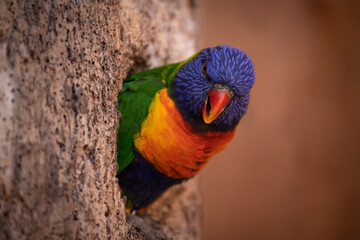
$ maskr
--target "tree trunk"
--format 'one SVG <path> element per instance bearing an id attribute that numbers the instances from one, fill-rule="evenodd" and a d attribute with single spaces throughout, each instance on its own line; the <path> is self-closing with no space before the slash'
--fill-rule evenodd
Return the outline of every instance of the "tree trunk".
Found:
<path id="1" fill-rule="evenodd" d="M 199 237 L 200 200 L 198 192 L 198 180 L 191 181 L 172 189 L 151 206 L 146 217 L 126 216 L 120 190 L 115 177 L 117 169 L 116 156 L 116 138 L 120 114 L 117 110 L 117 96 L 123 81 L 130 72 L 185 59 L 194 53 L 194 3 L 180 0 L 167 2 L 155 1 L 62 1 L 22 1 L 0 0 L 0 197 L 0 239 L 145 239 L 160 238 L 193 239 Z"/>

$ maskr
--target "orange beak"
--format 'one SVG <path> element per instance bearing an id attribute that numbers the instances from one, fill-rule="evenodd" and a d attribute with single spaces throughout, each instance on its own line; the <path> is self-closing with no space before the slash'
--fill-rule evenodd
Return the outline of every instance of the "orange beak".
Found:
<path id="1" fill-rule="evenodd" d="M 226 88 L 219 87 L 215 87 L 209 91 L 208 96 L 205 101 L 203 105 L 202 112 L 203 119 L 206 124 L 208 124 L 215 120 L 218 115 L 220 115 L 225 108 L 230 102 L 231 100 L 231 96 L 229 92 Z"/>

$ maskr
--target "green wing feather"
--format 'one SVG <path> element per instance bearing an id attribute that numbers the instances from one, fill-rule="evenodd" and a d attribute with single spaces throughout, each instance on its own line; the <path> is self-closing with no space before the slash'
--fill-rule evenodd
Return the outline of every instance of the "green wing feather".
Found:
<path id="1" fill-rule="evenodd" d="M 124 81 L 123 88 L 118 97 L 119 104 L 118 109 L 121 113 L 120 126 L 118 132 L 117 144 L 119 169 L 118 172 L 120 172 L 134 159 L 133 150 L 133 136 L 140 131 L 141 125 L 148 113 L 148 109 L 151 102 L 156 93 L 167 86 L 169 73 L 171 73 L 180 63 L 176 64 L 166 65 L 161 67 L 145 71 L 132 75 Z"/>
<path id="2" fill-rule="evenodd" d="M 190 58 L 182 62 L 166 65 L 134 74 L 129 77 L 124 81 L 122 90 L 119 94 L 118 99 L 119 103 L 118 108 L 122 115 L 119 123 L 120 125 L 117 138 L 118 164 L 119 166 L 118 173 L 122 171 L 134 158 L 133 149 L 134 151 L 133 139 L 134 141 L 134 135 L 140 131 L 141 125 L 147 115 L 150 104 L 156 93 L 160 90 L 169 86 L 173 77 L 174 77 L 177 71 L 187 62 L 194 58 L 198 53 Z"/>

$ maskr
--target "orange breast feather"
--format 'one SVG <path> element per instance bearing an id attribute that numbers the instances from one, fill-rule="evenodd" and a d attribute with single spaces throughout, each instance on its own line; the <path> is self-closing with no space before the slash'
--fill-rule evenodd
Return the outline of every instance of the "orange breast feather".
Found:
<path id="1" fill-rule="evenodd" d="M 175 178 L 189 178 L 196 174 L 208 161 L 212 156 L 225 148 L 227 144 L 234 136 L 235 130 L 224 133 L 213 133 L 209 132 L 205 134 L 200 134 L 194 131 L 190 125 L 184 122 L 183 118 L 176 108 L 174 102 L 167 96 L 167 89 L 163 89 L 156 94 L 150 106 L 148 115 L 142 124 L 140 132 L 135 135 L 135 146 L 138 152 L 150 162 L 154 165 L 156 169 L 170 177 Z"/>

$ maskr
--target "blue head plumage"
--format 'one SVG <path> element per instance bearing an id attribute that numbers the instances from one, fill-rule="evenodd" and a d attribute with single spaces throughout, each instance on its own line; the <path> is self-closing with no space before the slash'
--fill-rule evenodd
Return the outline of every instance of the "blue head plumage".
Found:
<path id="1" fill-rule="evenodd" d="M 170 95 L 173 99 L 177 107 L 187 122 L 200 132 L 205 132 L 209 131 L 216 132 L 222 132 L 232 130 L 237 125 L 241 118 L 245 114 L 249 101 L 249 93 L 254 83 L 255 79 L 254 65 L 246 53 L 238 49 L 225 45 L 227 46 L 218 46 L 214 48 L 208 48 L 204 49 L 193 59 L 184 64 L 179 70 L 173 79 L 171 85 Z M 217 117 L 209 123 L 205 123 L 202 114 L 204 110 L 209 104 L 206 104 L 211 90 L 215 88 L 219 88 L 219 85 L 221 89 L 226 89 L 231 100 Z"/>

